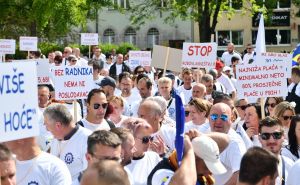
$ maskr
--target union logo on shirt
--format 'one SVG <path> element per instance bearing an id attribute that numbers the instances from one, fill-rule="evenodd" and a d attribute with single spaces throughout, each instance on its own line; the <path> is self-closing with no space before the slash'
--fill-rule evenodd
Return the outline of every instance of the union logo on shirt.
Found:
<path id="1" fill-rule="evenodd" d="M 30 185 L 39 185 L 39 183 L 35 181 L 31 181 L 27 184 Z"/>
<path id="2" fill-rule="evenodd" d="M 73 154 L 69 152 L 69 154 L 68 152 L 65 156 L 65 160 L 66 164 L 71 164 L 74 160 Z"/>

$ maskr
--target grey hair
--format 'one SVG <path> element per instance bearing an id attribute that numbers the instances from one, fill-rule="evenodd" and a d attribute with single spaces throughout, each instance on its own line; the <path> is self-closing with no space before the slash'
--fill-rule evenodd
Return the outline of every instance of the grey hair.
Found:
<path id="1" fill-rule="evenodd" d="M 201 79 L 201 82 L 209 82 L 214 80 L 213 76 L 209 74 L 204 74 Z"/>
<path id="2" fill-rule="evenodd" d="M 167 101 L 161 96 L 155 96 L 153 97 L 146 98 L 148 99 L 146 100 L 150 100 L 154 101 L 160 106 L 162 113 L 167 109 Z"/>
<path id="3" fill-rule="evenodd" d="M 72 114 L 70 112 L 66 106 L 61 104 L 55 104 L 46 108 L 43 114 L 45 118 L 46 117 L 48 118 L 52 121 L 60 122 L 61 124 L 66 126 L 71 124 L 70 123 L 72 122 L 73 118 Z"/>
<path id="4" fill-rule="evenodd" d="M 142 105 L 146 105 L 147 107 L 151 109 L 151 113 L 155 115 L 162 116 L 163 111 L 161 106 L 154 100 L 151 99 L 151 97 L 148 97 L 142 104 Z"/>

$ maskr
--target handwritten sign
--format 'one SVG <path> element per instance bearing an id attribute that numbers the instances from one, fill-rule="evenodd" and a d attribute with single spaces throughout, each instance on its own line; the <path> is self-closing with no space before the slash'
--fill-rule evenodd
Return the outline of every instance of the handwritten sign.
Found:
<path id="1" fill-rule="evenodd" d="M 96 45 L 100 44 L 98 42 L 98 34 L 96 33 L 81 33 L 81 45 Z"/>
<path id="2" fill-rule="evenodd" d="M 260 62 L 271 63 L 278 64 L 282 65 L 286 67 L 286 78 L 291 78 L 292 58 L 292 54 L 286 53 L 280 53 L 267 52 L 263 53 L 259 54 L 261 55 L 257 55 L 257 60 Z"/>
<path id="3" fill-rule="evenodd" d="M 36 66 L 34 62 L 22 62 L 18 63 L 0 63 L 0 101 L 2 106 L 0 106 L 0 142 L 8 141 L 30 137 L 39 135 L 39 129 L 37 109 L 38 105 L 36 71 Z"/>
<path id="4" fill-rule="evenodd" d="M 37 47 L 38 39 L 37 37 L 20 37 L 20 51 L 37 51 Z"/>
<path id="5" fill-rule="evenodd" d="M 153 50 L 153 52 L 151 66 L 159 68 L 164 69 L 165 63 L 166 61 L 167 63 L 166 69 L 177 72 L 181 72 L 182 70 L 181 66 L 182 62 L 181 60 L 182 58 L 182 50 L 178 49 L 171 48 L 163 46 L 158 45 L 154 45 Z"/>
<path id="6" fill-rule="evenodd" d="M 50 69 L 52 78 L 55 88 L 55 99 L 60 100 L 86 99 L 89 92 L 94 87 L 93 76 L 93 70 L 91 66 L 81 67 L 77 66 L 75 67 L 56 66 Z"/>
<path id="7" fill-rule="evenodd" d="M 282 97 L 287 95 L 287 90 L 286 69 L 283 64 L 276 64 L 272 63 L 270 64 L 258 63 L 260 64 L 237 65 L 237 78 L 238 82 L 237 84 L 238 98 L 249 98 L 270 97 Z"/>
<path id="8" fill-rule="evenodd" d="M 143 66 L 150 66 L 151 64 L 151 51 L 129 51 L 129 66 L 130 66 L 134 68 L 140 65 Z"/>
<path id="9" fill-rule="evenodd" d="M 15 54 L 16 42 L 15 40 L 11 39 L 0 39 L 0 53 L 3 54 Z"/>
<path id="10" fill-rule="evenodd" d="M 193 68 L 191 67 L 202 68 L 206 68 L 210 69 L 215 67 L 215 63 L 217 55 L 217 44 L 215 43 L 183 43 L 182 58 L 182 67 Z"/>

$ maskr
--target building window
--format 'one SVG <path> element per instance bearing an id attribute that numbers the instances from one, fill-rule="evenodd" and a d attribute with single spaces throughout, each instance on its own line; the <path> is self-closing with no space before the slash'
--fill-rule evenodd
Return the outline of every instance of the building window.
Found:
<path id="1" fill-rule="evenodd" d="M 125 37 L 124 41 L 132 44 L 136 45 L 136 32 L 133 28 L 129 27 L 125 32 Z"/>
<path id="2" fill-rule="evenodd" d="M 267 9 L 276 9 L 291 8 L 291 0 L 279 0 L 276 2 L 277 1 L 261 0 L 257 0 L 256 3 L 261 6 L 264 5 L 265 5 Z"/>
<path id="3" fill-rule="evenodd" d="M 291 32 L 290 30 L 278 29 L 266 29 L 265 32 L 265 39 L 266 45 L 284 45 L 291 44 Z M 255 44 L 258 30 L 254 30 L 253 32 L 252 30 L 252 44 Z"/>
<path id="4" fill-rule="evenodd" d="M 158 45 L 159 43 L 159 31 L 155 28 L 151 28 L 148 30 L 147 37 L 147 44 L 148 48 L 153 48 L 153 45 Z"/>
<path id="5" fill-rule="evenodd" d="M 236 10 L 240 10 L 241 9 L 243 5 L 243 1 L 232 0 L 228 0 L 228 3 L 229 7 L 230 7 Z"/>
<path id="6" fill-rule="evenodd" d="M 109 44 L 115 43 L 115 33 L 112 29 L 108 28 L 110 29 L 106 29 L 104 32 L 103 37 L 103 42 L 106 43 L 111 43 Z"/>
<path id="7" fill-rule="evenodd" d="M 121 8 L 128 9 L 130 7 L 129 0 L 114 0 L 113 2 L 115 7 L 116 6 L 117 6 Z"/>
<path id="8" fill-rule="evenodd" d="M 160 7 L 162 8 L 167 7 L 168 0 L 160 0 Z"/>
<path id="9" fill-rule="evenodd" d="M 243 44 L 243 31 L 239 31 L 225 30 L 220 30 L 222 31 L 217 31 L 218 45 L 219 46 L 227 46 L 227 44 L 231 42 L 236 45 L 238 46 L 242 46 Z"/>

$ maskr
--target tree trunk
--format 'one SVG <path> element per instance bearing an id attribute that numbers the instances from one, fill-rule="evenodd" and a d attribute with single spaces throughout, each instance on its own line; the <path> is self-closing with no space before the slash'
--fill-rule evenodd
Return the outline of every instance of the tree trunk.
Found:
<path id="1" fill-rule="evenodd" d="M 200 42 L 210 42 L 211 36 L 210 16 L 209 11 L 209 0 L 205 0 L 204 9 L 201 13 L 199 11 L 199 15 L 200 15 L 198 20 L 199 30 L 200 38 Z M 199 4 L 198 5 L 199 7 Z M 201 7 L 202 9 L 202 6 Z"/>
<path id="2" fill-rule="evenodd" d="M 36 22 L 32 22 L 30 26 L 30 36 L 38 36 L 37 33 L 37 27 Z"/>

